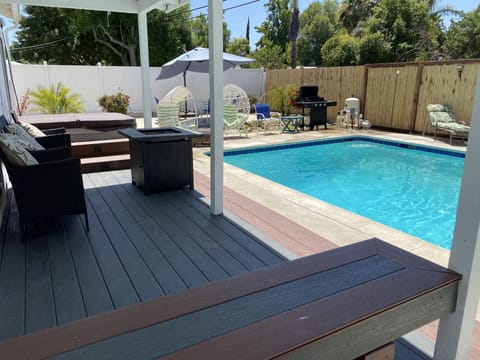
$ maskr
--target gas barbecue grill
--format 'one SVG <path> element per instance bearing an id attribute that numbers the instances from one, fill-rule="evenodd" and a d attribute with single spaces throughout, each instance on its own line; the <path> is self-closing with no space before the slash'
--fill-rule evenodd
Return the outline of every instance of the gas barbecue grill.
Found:
<path id="1" fill-rule="evenodd" d="M 303 116 L 306 108 L 310 108 L 310 118 L 309 129 L 312 130 L 317 125 L 324 125 L 327 130 L 327 106 L 336 106 L 338 102 L 334 101 L 328 101 L 323 98 L 318 96 L 318 86 L 303 86 L 299 88 L 299 96 L 295 102 L 295 105 L 302 107 L 302 114 Z M 302 121 L 302 128 L 304 128 L 304 125 Z"/>

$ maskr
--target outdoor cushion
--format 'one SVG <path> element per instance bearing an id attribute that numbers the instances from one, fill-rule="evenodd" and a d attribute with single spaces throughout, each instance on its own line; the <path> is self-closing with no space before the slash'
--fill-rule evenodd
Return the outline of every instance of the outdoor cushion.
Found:
<path id="1" fill-rule="evenodd" d="M 21 145 L 25 147 L 27 150 L 36 151 L 40 150 L 44 150 L 44 147 L 37 141 L 24 129 L 18 124 L 12 123 L 5 126 L 5 131 L 10 134 L 14 135 L 21 139 Z"/>
<path id="2" fill-rule="evenodd" d="M 39 163 L 29 152 L 26 148 L 22 146 L 17 137 L 13 134 L 1 133 L 0 136 L 0 147 L 4 154 L 6 159 L 11 165 L 16 166 L 22 166 L 35 165 Z"/>
<path id="3" fill-rule="evenodd" d="M 28 134 L 35 138 L 36 137 L 41 137 L 46 136 L 46 134 L 35 126 L 26 122 L 20 121 L 19 123 L 22 128 L 28 132 Z"/>
<path id="4" fill-rule="evenodd" d="M 431 120 L 433 124 L 438 123 L 454 123 L 457 121 L 456 120 L 452 113 L 443 111 L 438 111 L 436 112 L 430 112 L 430 114 Z"/>
<path id="5" fill-rule="evenodd" d="M 447 111 L 444 106 L 445 105 L 439 104 L 428 104 L 427 107 L 427 111 L 430 112 L 442 112 Z"/>
<path id="6" fill-rule="evenodd" d="M 467 133 L 470 131 L 470 127 L 465 125 L 454 122 L 450 122 L 452 123 L 437 123 L 437 126 L 439 129 L 448 130 L 454 131 L 456 133 Z"/>
<path id="7" fill-rule="evenodd" d="M 159 127 L 171 127 L 169 126 L 180 127 L 179 116 L 179 104 L 173 103 L 159 103 L 157 106 L 157 119 Z"/>

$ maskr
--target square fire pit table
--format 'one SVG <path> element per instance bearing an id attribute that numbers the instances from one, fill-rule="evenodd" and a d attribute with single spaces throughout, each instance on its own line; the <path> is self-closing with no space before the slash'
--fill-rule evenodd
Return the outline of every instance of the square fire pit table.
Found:
<path id="1" fill-rule="evenodd" d="M 193 165 L 192 142 L 193 138 L 202 136 L 201 134 L 187 129 L 172 127 L 162 127 L 164 128 L 146 129 L 140 129 L 130 128 L 118 130 L 120 134 L 129 138 L 130 148 L 130 155 L 132 183 L 143 188 L 145 195 L 153 192 L 188 186 L 192 189 L 194 188 L 193 173 Z"/>

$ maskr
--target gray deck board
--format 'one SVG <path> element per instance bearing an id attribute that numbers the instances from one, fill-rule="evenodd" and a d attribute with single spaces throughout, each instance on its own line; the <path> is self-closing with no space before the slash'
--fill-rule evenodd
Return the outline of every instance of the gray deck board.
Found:
<path id="1" fill-rule="evenodd" d="M 88 174 L 84 176 L 90 231 L 86 234 L 83 216 L 65 216 L 44 235 L 36 235 L 23 241 L 18 230 L 18 214 L 11 210 L 0 235 L 0 340 L 59 324 L 66 323 L 198 286 L 286 260 L 248 233 L 234 225 L 222 216 L 215 217 L 211 215 L 208 207 L 198 199 L 199 194 L 187 189 L 145 196 L 142 190 L 132 185 L 129 171 Z"/>

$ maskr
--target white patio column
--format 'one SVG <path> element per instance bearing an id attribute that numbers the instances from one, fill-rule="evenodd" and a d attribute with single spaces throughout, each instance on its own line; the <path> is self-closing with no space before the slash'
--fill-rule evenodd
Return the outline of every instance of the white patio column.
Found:
<path id="1" fill-rule="evenodd" d="M 151 108 L 152 104 L 151 95 L 151 86 L 150 71 L 149 62 L 148 39 L 147 16 L 147 11 L 138 12 L 139 45 L 140 53 L 141 72 L 142 78 L 142 84 L 144 119 L 144 124 L 145 128 L 152 128 L 152 113 Z"/>
<path id="2" fill-rule="evenodd" d="M 211 172 L 210 176 L 211 192 L 211 214 L 218 215 L 223 213 L 223 178 L 224 174 L 223 169 L 223 68 L 223 6 L 221 0 L 208 0 L 208 7 L 209 49 L 209 65 L 210 103 L 210 131 L 211 153 Z"/>
<path id="3" fill-rule="evenodd" d="M 463 275 L 459 288 L 456 311 L 441 319 L 437 338 L 434 358 L 444 360 L 466 360 L 470 348 L 473 329 L 480 293 L 480 192 L 479 185 L 480 163 L 480 71 L 477 76 L 477 85 L 471 122 L 471 128 L 466 155 L 453 241 L 449 262 L 449 268 Z"/>

